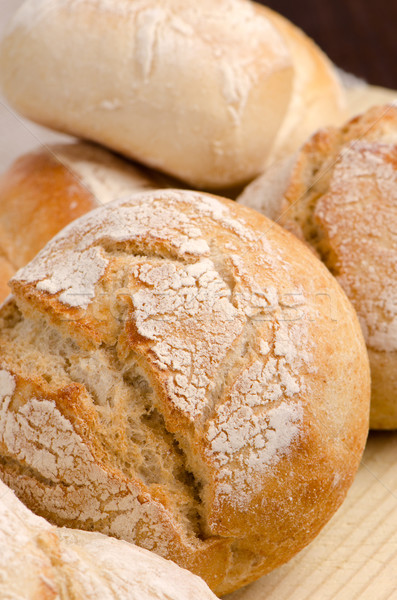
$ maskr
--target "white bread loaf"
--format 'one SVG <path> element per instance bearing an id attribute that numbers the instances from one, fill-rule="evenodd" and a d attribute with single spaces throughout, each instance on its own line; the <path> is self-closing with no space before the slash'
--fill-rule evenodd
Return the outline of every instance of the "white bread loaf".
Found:
<path id="1" fill-rule="evenodd" d="M 13 20 L 2 44 L 0 66 L 2 88 L 10 104 L 27 117 L 55 129 L 97 141 L 141 162 L 169 173 L 196 187 L 219 189 L 243 184 L 260 173 L 269 159 L 277 136 L 277 152 L 281 152 L 290 131 L 296 145 L 306 137 L 308 128 L 333 123 L 339 112 L 342 119 L 341 87 L 321 52 L 297 29 L 249 0 L 116 0 L 27 0 Z M 302 123 L 302 133 L 297 126 L 297 122 Z"/>
<path id="2" fill-rule="evenodd" d="M 226 200 L 195 192 L 167 190 L 141 193 L 96 209 L 68 226 L 42 250 L 40 254 L 11 281 L 15 296 L 0 310 L 0 367 L 11 391 L 0 400 L 0 472 L 2 477 L 33 510 L 57 524 L 101 531 L 151 549 L 202 576 L 216 593 L 223 594 L 238 588 L 283 563 L 311 541 L 341 503 L 357 469 L 367 434 L 369 402 L 368 361 L 357 317 L 335 280 L 300 242 L 257 213 Z"/>
<path id="3" fill-rule="evenodd" d="M 358 313 L 366 341 L 371 365 L 372 387 L 370 424 L 372 428 L 397 429 L 397 239 L 397 105 L 386 105 L 373 108 L 344 125 L 341 129 L 329 128 L 320 131 L 309 140 L 296 155 L 274 165 L 262 176 L 248 186 L 239 199 L 240 204 L 252 207 L 272 218 L 309 244 L 339 281 Z"/>
<path id="4" fill-rule="evenodd" d="M 13 164 L 0 178 L 0 303 L 10 292 L 7 283 L 16 270 L 28 263 L 51 238 L 70 222 L 100 205 L 132 192 L 145 189 L 154 189 L 170 186 L 170 180 L 164 176 L 124 160 L 96 145 L 81 142 L 75 143 L 49 146 L 27 154 L 16 160 Z"/>
<path id="5" fill-rule="evenodd" d="M 0 480 L 0 600 L 217 600 L 203 580 L 154 554 L 126 542 L 113 539 L 100 534 L 55 527 L 31 512 L 16 497 Z M 3 395 L 5 383 L 0 374 Z"/>

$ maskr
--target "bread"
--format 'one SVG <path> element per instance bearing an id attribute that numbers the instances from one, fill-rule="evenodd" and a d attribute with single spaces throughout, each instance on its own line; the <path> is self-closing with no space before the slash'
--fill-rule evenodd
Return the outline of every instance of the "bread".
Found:
<path id="1" fill-rule="evenodd" d="M 374 108 L 352 120 L 341 129 L 327 128 L 313 136 L 296 156 L 273 166 L 269 172 L 248 187 L 238 202 L 257 209 L 273 218 L 311 246 L 341 284 L 357 311 L 367 344 L 370 359 L 372 380 L 371 428 L 389 429 L 397 427 L 397 310 L 395 300 L 397 296 L 397 182 L 397 106 L 387 105 Z"/>
<path id="2" fill-rule="evenodd" d="M 10 289 L 8 285 L 8 282 L 12 276 L 14 274 L 15 270 L 6 258 L 0 256 L 0 303 L 10 294 Z"/>
<path id="3" fill-rule="evenodd" d="M 397 91 L 392 90 L 376 86 L 369 85 L 359 79 L 354 85 L 354 79 L 350 86 L 345 88 L 346 99 L 348 107 L 348 116 L 352 118 L 376 106 L 386 104 L 390 104 L 397 101 Z"/>
<path id="4" fill-rule="evenodd" d="M 175 176 L 198 188 L 219 189 L 242 185 L 260 173 L 270 156 L 277 136 L 277 151 L 281 150 L 291 128 L 291 138 L 302 140 L 308 128 L 331 123 L 339 111 L 342 120 L 341 87 L 321 52 L 294 27 L 261 6 L 246 0 L 172 0 L 149 0 L 143 5 L 137 0 L 27 0 L 12 21 L 1 47 L 0 67 L 3 92 L 12 106 L 27 117 L 54 129 L 96 141 L 150 166 Z M 296 129 L 296 120 L 305 123 L 301 135 Z M 302 58 L 302 68 L 294 57 L 296 52 Z M 310 103 L 309 119 L 306 105 Z M 283 124 L 288 109 L 287 123 Z"/>
<path id="5" fill-rule="evenodd" d="M 28 266 L 19 271 L 11 283 L 15 298 L 7 301 L 0 312 L 0 367 L 13 392 L 0 403 L 0 474 L 30 508 L 56 524 L 100 531 L 144 546 L 201 576 L 218 595 L 229 593 L 285 562 L 315 537 L 342 501 L 358 467 L 367 434 L 369 403 L 369 369 L 363 339 L 354 311 L 332 276 L 299 241 L 260 215 L 233 202 L 196 192 L 168 190 L 141 193 L 96 209 L 63 229 Z"/>
<path id="6" fill-rule="evenodd" d="M 217 600 L 202 580 L 171 562 L 130 544 L 109 538 L 101 534 L 54 527 L 27 509 L 0 480 L 0 599 L 5 600 L 186 600 Z"/>
<path id="7" fill-rule="evenodd" d="M 68 223 L 96 207 L 126 194 L 137 190 L 164 187 L 170 184 L 165 177 L 132 164 L 95 145 L 80 142 L 60 145 L 53 145 L 22 156 L 0 178 L 0 303 L 10 292 L 7 283 L 16 270 L 28 263 L 49 240 Z"/>
<path id="8" fill-rule="evenodd" d="M 298 150 L 310 135 L 320 128 L 329 125 L 341 125 L 347 117 L 347 108 L 346 95 L 334 66 L 328 58 L 305 33 L 276 12 L 264 6 L 260 6 L 263 13 L 277 29 L 288 46 L 293 63 L 294 73 L 293 88 L 290 101 L 286 115 L 277 135 L 276 141 L 268 160 L 268 165 Z"/>

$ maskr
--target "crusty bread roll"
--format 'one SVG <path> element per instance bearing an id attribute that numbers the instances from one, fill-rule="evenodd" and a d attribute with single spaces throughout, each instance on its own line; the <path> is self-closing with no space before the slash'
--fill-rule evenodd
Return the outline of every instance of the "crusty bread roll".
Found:
<path id="1" fill-rule="evenodd" d="M 6 600 L 217 600 L 203 580 L 152 553 L 123 541 L 111 539 L 101 534 L 54 527 L 27 509 L 0 480 L 0 599 Z M 7 379 L 0 371 L 3 396 Z"/>
<path id="2" fill-rule="evenodd" d="M 0 303 L 10 292 L 7 283 L 17 269 L 28 263 L 49 240 L 68 223 L 100 205 L 138 190 L 166 187 L 170 185 L 166 177 L 130 163 L 95 145 L 83 142 L 50 146 L 25 155 L 16 160 L 9 170 L 0 177 Z"/>
<path id="3" fill-rule="evenodd" d="M 96 530 L 139 544 L 201 575 L 218 595 L 232 591 L 285 562 L 310 541 L 340 505 L 356 471 L 366 439 L 369 405 L 369 370 L 365 347 L 356 315 L 334 278 L 303 244 L 259 214 L 230 201 L 195 192 L 167 190 L 142 193 L 98 208 L 66 227 L 11 281 L 15 299 L 7 301 L 0 312 L 0 367 L 11 391 L 0 403 L 0 475 L 33 510 L 57 524 Z"/>
<path id="4" fill-rule="evenodd" d="M 367 344 L 370 359 L 372 379 L 371 428 L 397 428 L 397 238 L 397 106 L 387 105 L 374 108 L 349 122 L 342 129 L 324 129 L 310 139 L 297 155 L 272 166 L 263 176 L 248 186 L 239 199 L 240 203 L 254 208 L 269 216 L 307 242 L 311 246 L 339 281 L 357 310 Z"/>
<path id="5" fill-rule="evenodd" d="M 296 108 L 302 111 L 305 138 L 307 127 L 327 124 L 340 109 L 341 88 L 318 49 L 293 27 L 260 6 L 247 0 L 147 0 L 144 4 L 136 0 L 27 0 L 12 21 L 1 47 L 0 68 L 3 91 L 11 105 L 27 117 L 52 128 L 96 141 L 149 165 L 169 173 L 196 187 L 218 189 L 239 185 L 252 179 L 263 170 L 289 106 L 288 124 L 283 127 L 278 147 L 284 144 L 288 129 L 293 129 L 302 115 L 295 115 Z M 307 122 L 306 104 L 310 102 L 313 121 Z M 295 51 L 302 57 L 302 67 L 294 60 Z"/>

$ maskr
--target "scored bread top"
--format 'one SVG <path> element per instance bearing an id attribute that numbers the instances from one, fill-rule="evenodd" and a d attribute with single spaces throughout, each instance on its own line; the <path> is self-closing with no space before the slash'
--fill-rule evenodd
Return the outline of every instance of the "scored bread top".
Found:
<path id="1" fill-rule="evenodd" d="M 368 413 L 368 366 L 360 330 L 353 311 L 334 279 L 301 243 L 255 212 L 226 200 L 195 192 L 168 190 L 137 194 L 97 209 L 62 230 L 11 283 L 17 301 L 11 300 L 2 308 L 3 327 L 0 338 L 0 366 L 16 384 L 14 394 L 3 401 L 0 424 L 0 467 L 4 478 L 30 505 L 55 522 L 99 530 L 143 545 L 200 573 L 217 593 L 226 593 L 259 576 L 292 556 L 317 533 L 341 502 L 355 473 L 365 441 Z"/>
<path id="2" fill-rule="evenodd" d="M 29 153 L 18 158 L 0 178 L 0 302 L 11 292 L 7 283 L 17 269 L 29 262 L 55 234 L 70 222 L 98 206 L 122 196 L 140 190 L 170 187 L 170 181 L 164 176 L 127 161 L 98 146 L 83 142 L 52 145 Z M 179 186 L 172 181 L 172 187 Z"/>
<path id="3" fill-rule="evenodd" d="M 279 222 L 308 242 L 315 248 L 327 266 L 338 279 L 357 310 L 368 346 L 379 351 L 397 351 L 397 309 L 394 300 L 397 296 L 397 240 L 395 234 L 397 227 L 397 106 L 389 105 L 374 108 L 349 122 L 339 130 L 333 128 L 322 130 L 311 138 L 292 161 L 285 161 L 286 170 L 278 169 L 281 182 L 278 197 L 278 210 L 270 209 Z M 256 187 L 266 203 L 264 191 L 257 182 Z M 245 195 L 249 202 L 249 192 Z"/>
<path id="4" fill-rule="evenodd" d="M 70 222 L 96 207 L 138 190 L 168 187 L 164 176 L 160 175 L 127 161 L 96 145 L 83 142 L 52 145 L 34 151 L 20 157 L 13 164 L 0 178 L 0 255 L 4 255 L 16 270 L 31 260 L 52 236 Z"/>

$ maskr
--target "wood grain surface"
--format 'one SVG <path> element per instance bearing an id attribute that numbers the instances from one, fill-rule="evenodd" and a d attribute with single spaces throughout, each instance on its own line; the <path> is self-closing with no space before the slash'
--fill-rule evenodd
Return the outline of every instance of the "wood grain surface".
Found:
<path id="1" fill-rule="evenodd" d="M 397 432 L 374 433 L 370 435 L 358 474 L 345 502 L 314 542 L 288 563 L 244 589 L 227 596 L 226 600 L 397 600 Z"/>
<path id="2" fill-rule="evenodd" d="M 397 89 L 397 0 L 265 0 L 260 2 L 283 14 L 313 38 L 338 66 L 365 79 L 371 84 Z"/>

